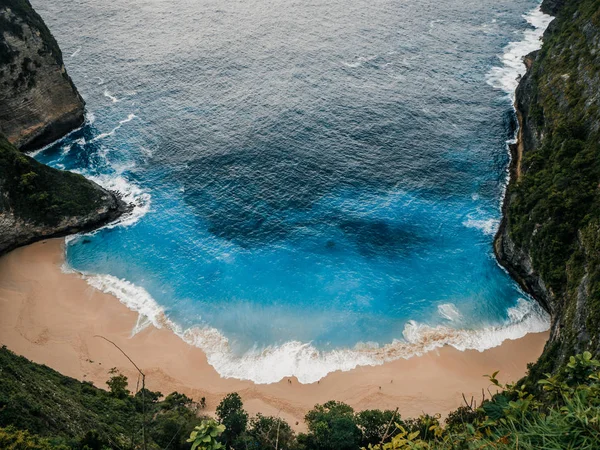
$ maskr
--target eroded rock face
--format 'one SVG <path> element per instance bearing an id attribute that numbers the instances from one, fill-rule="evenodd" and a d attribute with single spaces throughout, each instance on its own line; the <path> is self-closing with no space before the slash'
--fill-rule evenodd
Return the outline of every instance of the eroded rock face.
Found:
<path id="1" fill-rule="evenodd" d="M 55 40 L 41 18 L 32 8 L 28 0 L 3 0 L 0 4 L 0 133 L 5 135 L 10 142 L 22 150 L 31 150 L 49 144 L 83 123 L 84 119 L 84 103 L 67 73 L 63 63 L 61 52 Z"/>

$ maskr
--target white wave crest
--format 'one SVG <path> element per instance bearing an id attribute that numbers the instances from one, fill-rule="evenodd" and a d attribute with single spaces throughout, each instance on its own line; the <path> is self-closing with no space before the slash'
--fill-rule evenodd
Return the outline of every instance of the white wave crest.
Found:
<path id="1" fill-rule="evenodd" d="M 110 91 L 106 89 L 104 92 L 104 96 L 108 98 L 113 102 L 111 103 L 116 103 L 120 101 L 120 99 L 119 99 L 113 95 Z"/>
<path id="2" fill-rule="evenodd" d="M 498 229 L 499 224 L 499 220 L 494 218 L 484 219 L 477 219 L 469 218 L 463 222 L 463 226 L 470 228 L 480 229 L 484 234 L 489 235 L 495 235 Z"/>
<path id="3" fill-rule="evenodd" d="M 151 200 L 151 195 L 135 184 L 129 181 L 121 175 L 106 175 L 87 176 L 101 186 L 108 190 L 118 193 L 126 204 L 134 206 L 131 212 L 123 215 L 116 221 L 111 223 L 103 228 L 113 228 L 117 226 L 130 226 L 136 223 L 150 210 Z"/>
<path id="4" fill-rule="evenodd" d="M 129 282 L 110 275 L 94 275 L 82 274 L 83 278 L 92 286 L 104 292 L 115 296 L 126 306 L 140 315 L 132 331 L 132 335 L 151 324 L 158 328 L 169 329 L 189 344 L 200 348 L 205 352 L 208 361 L 222 377 L 250 380 L 258 384 L 275 383 L 286 377 L 296 376 L 300 383 L 313 383 L 334 371 L 347 371 L 360 366 L 372 366 L 402 358 L 406 359 L 448 345 L 462 351 L 472 349 L 481 351 L 500 345 L 504 340 L 521 338 L 528 333 L 546 331 L 549 327 L 549 318 L 536 302 L 520 299 L 515 307 L 508 309 L 509 321 L 503 325 L 489 327 L 477 330 L 457 329 L 445 326 L 434 327 L 413 321 L 407 323 L 403 332 L 403 339 L 382 346 L 372 343 L 359 343 L 354 348 L 328 351 L 320 351 L 309 343 L 293 341 L 277 346 L 250 350 L 240 357 L 234 354 L 226 337 L 213 327 L 195 327 L 184 330 L 166 316 L 164 309 L 154 300 L 146 290 Z M 459 314 L 454 305 L 447 304 L 443 311 L 453 311 L 449 315 Z"/>
<path id="5" fill-rule="evenodd" d="M 553 17 L 543 13 L 539 6 L 524 16 L 525 20 L 533 27 L 523 32 L 523 39 L 519 41 L 509 43 L 504 49 L 504 53 L 498 56 L 502 63 L 501 66 L 492 68 L 486 77 L 487 82 L 493 87 L 504 91 L 514 99 L 514 94 L 518 84 L 518 78 L 525 73 L 526 68 L 522 58 L 532 52 L 541 48 L 541 39 L 546 28 L 553 19 Z"/>

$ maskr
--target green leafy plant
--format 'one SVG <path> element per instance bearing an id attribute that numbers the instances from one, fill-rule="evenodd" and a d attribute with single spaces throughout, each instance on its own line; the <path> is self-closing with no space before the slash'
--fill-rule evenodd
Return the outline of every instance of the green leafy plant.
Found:
<path id="1" fill-rule="evenodd" d="M 193 431 L 191 432 L 190 437 L 187 441 L 188 443 L 192 443 L 191 450 L 196 450 L 197 448 L 201 450 L 218 450 L 225 447 L 217 439 L 222 435 L 226 428 L 223 424 L 219 424 L 213 419 L 208 420 L 203 420 L 200 425 L 195 427 Z"/>

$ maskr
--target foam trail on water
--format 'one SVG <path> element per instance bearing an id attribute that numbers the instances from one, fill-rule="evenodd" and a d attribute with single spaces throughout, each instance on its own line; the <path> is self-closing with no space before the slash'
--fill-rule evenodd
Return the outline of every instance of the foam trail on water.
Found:
<path id="1" fill-rule="evenodd" d="M 541 49 L 541 40 L 544 32 L 554 17 L 543 13 L 539 6 L 524 16 L 525 20 L 530 24 L 532 28 L 525 31 L 522 40 L 515 42 L 510 42 L 504 49 L 504 53 L 499 57 L 502 62 L 502 66 L 492 68 L 486 77 L 488 84 L 507 93 L 514 100 L 515 91 L 517 87 L 519 77 L 525 73 L 526 67 L 523 61 L 523 57 L 532 52 Z"/>
<path id="2" fill-rule="evenodd" d="M 105 133 L 102 133 L 95 137 L 91 142 L 95 142 L 95 141 L 103 139 L 107 137 L 112 136 L 122 127 L 122 125 L 131 121 L 138 116 L 134 115 L 136 114 L 130 113 L 127 118 L 120 121 L 118 125 L 109 132 Z"/>
<path id="3" fill-rule="evenodd" d="M 112 94 L 109 90 L 105 90 L 104 92 L 104 96 L 108 98 L 114 103 L 116 103 L 120 101 L 120 99 L 119 99 L 113 95 Z"/>
<path id="4" fill-rule="evenodd" d="M 117 226 L 130 226 L 138 222 L 143 216 L 147 214 L 150 209 L 151 203 L 151 195 L 135 184 L 129 181 L 121 175 L 100 175 L 96 176 L 87 176 L 91 179 L 106 189 L 118 193 L 126 204 L 134 206 L 132 211 L 122 216 L 117 220 L 102 228 L 113 228 Z"/>
<path id="5" fill-rule="evenodd" d="M 184 329 L 169 319 L 162 308 L 145 289 L 125 280 L 109 275 L 82 274 L 83 278 L 93 287 L 116 297 L 126 306 L 140 315 L 132 331 L 132 335 L 151 324 L 158 328 L 169 329 L 189 344 L 201 348 L 206 354 L 208 362 L 222 377 L 249 380 L 259 384 L 275 383 L 286 377 L 296 376 L 301 383 L 314 383 L 334 371 L 347 371 L 360 366 L 373 366 L 402 358 L 406 359 L 448 345 L 462 351 L 469 349 L 482 351 L 500 345 L 505 339 L 519 339 L 528 333 L 546 331 L 549 327 L 549 317 L 536 302 L 520 298 L 518 303 L 507 311 L 509 319 L 505 324 L 476 330 L 451 328 L 447 326 L 431 326 L 413 321 L 407 323 L 403 332 L 403 339 L 382 346 L 359 343 L 353 348 L 328 351 L 320 351 L 309 343 L 291 341 L 278 346 L 254 349 L 241 356 L 235 355 L 231 350 L 228 339 L 216 329 L 208 326 Z M 438 308 L 452 320 L 460 318 L 460 314 L 452 304 L 443 304 Z"/>
<path id="6" fill-rule="evenodd" d="M 462 316 L 454 304 L 450 303 L 438 305 L 438 313 L 443 317 L 448 320 L 453 321 L 453 322 L 459 320 Z"/>
<path id="7" fill-rule="evenodd" d="M 499 224 L 499 220 L 494 218 L 484 219 L 477 219 L 469 218 L 463 222 L 463 226 L 469 228 L 473 228 L 481 230 L 484 234 L 494 236 L 498 228 Z"/>

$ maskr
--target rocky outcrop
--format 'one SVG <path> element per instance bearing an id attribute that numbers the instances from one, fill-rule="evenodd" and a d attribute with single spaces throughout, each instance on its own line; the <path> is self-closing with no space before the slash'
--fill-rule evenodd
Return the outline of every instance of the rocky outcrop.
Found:
<path id="1" fill-rule="evenodd" d="M 80 175 L 51 168 L 40 163 L 18 151 L 37 148 L 52 142 L 82 124 L 84 119 L 84 104 L 63 65 L 60 49 L 41 18 L 32 8 L 28 0 L 1 0 L 0 5 L 0 254 L 19 246 L 44 238 L 69 234 L 93 228 L 115 219 L 127 209 L 123 202 L 115 195 Z"/>
<path id="2" fill-rule="evenodd" d="M 22 245 L 45 238 L 65 235 L 91 229 L 113 220 L 128 209 L 119 198 L 81 175 L 54 169 L 44 165 L 25 155 L 0 135 L 0 254 Z"/>
<path id="3" fill-rule="evenodd" d="M 545 0 L 542 6 L 543 11 L 557 16 L 545 32 L 542 49 L 526 57 L 527 73 L 521 80 L 516 93 L 516 107 L 520 126 L 517 145 L 512 146 L 511 178 L 503 207 L 504 216 L 495 241 L 495 251 L 499 261 L 529 294 L 534 296 L 551 315 L 551 336 L 538 365 L 549 371 L 568 356 L 586 350 L 598 354 L 600 350 L 600 40 L 600 0 Z"/>
<path id="4" fill-rule="evenodd" d="M 22 150 L 30 150 L 47 145 L 83 123 L 84 119 L 84 103 L 67 73 L 63 63 L 61 52 L 55 40 L 41 18 L 32 8 L 28 0 L 3 0 L 0 4 L 0 133 L 4 134 L 10 142 Z"/>

